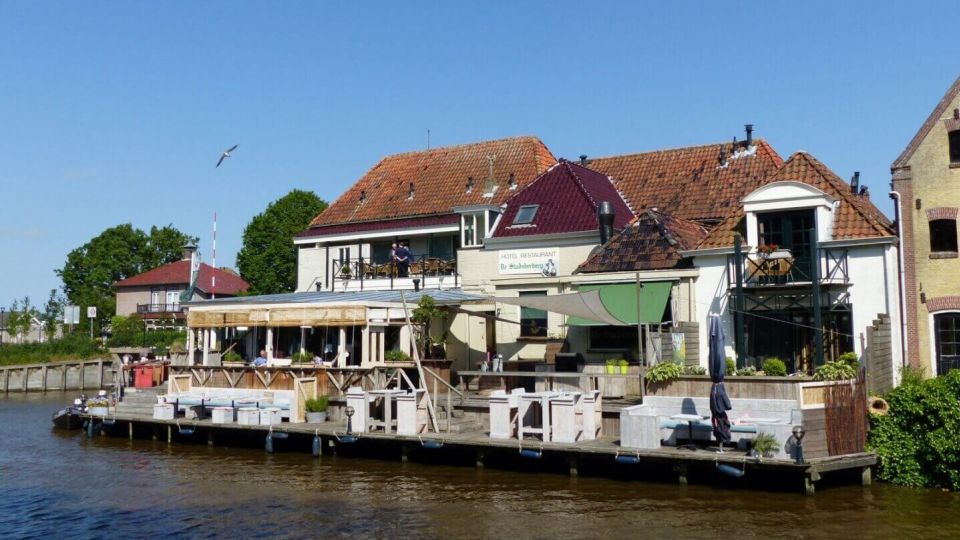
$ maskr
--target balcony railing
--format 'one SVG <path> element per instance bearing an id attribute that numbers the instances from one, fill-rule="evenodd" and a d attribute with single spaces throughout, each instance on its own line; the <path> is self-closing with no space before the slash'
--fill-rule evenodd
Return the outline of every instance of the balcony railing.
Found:
<path id="1" fill-rule="evenodd" d="M 780 286 L 799 285 L 812 283 L 812 274 L 813 270 L 810 257 L 795 257 L 788 251 L 784 250 L 768 254 L 746 253 L 742 255 L 743 286 Z M 844 248 L 821 248 L 817 257 L 819 280 L 821 284 L 847 284 L 849 280 L 848 250 Z M 731 286 L 735 285 L 736 265 L 735 256 L 728 256 L 728 263 Z"/>
<path id="2" fill-rule="evenodd" d="M 364 283 L 376 284 L 376 288 L 383 288 L 388 283 L 390 289 L 411 287 L 409 280 L 419 280 L 421 287 L 427 287 L 427 282 L 446 283 L 453 287 L 459 286 L 459 277 L 456 258 L 448 259 L 426 256 L 412 257 L 405 269 L 396 262 L 375 263 L 362 257 L 341 261 L 333 261 L 330 274 L 326 280 L 326 288 L 332 288 L 339 282 L 349 280 L 358 282 L 360 291 L 364 289 Z"/>
<path id="3" fill-rule="evenodd" d="M 151 303 L 147 304 L 137 304 L 137 313 L 140 314 L 167 313 L 180 313 L 182 309 L 179 303 Z"/>

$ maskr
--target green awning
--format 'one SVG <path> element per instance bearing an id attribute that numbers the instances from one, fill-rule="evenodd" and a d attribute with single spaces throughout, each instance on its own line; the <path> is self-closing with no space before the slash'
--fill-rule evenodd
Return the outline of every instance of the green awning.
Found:
<path id="1" fill-rule="evenodd" d="M 627 324 L 637 324 L 638 311 L 637 307 L 638 297 L 636 283 L 623 283 L 619 284 L 585 285 L 578 287 L 578 292 L 585 292 L 593 290 L 599 290 L 601 300 L 604 306 L 613 316 Z M 672 281 L 658 281 L 656 282 L 642 282 L 639 296 L 640 308 L 640 323 L 659 324 L 663 319 L 665 309 L 672 287 Z M 604 323 L 570 315 L 567 320 L 567 326 L 602 326 Z"/>

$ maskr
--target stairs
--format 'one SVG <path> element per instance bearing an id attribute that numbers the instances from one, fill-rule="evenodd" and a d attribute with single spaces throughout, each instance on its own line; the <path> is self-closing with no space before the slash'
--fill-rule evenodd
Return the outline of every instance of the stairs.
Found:
<path id="1" fill-rule="evenodd" d="M 157 402 L 157 396 L 159 393 L 159 388 L 143 389 L 133 389 L 129 388 L 125 390 L 123 402 L 122 400 L 117 407 L 117 413 L 141 416 L 152 416 L 154 407 Z"/>

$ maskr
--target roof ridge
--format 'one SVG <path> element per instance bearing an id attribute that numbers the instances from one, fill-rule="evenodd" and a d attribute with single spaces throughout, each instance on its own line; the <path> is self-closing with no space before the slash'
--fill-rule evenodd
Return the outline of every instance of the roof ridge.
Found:
<path id="1" fill-rule="evenodd" d="M 559 162 L 565 166 L 567 171 L 572 175 L 575 184 L 593 207 L 595 210 L 599 208 L 599 204 L 592 196 L 580 177 L 572 167 L 572 163 L 565 159 L 561 158 Z"/>
<path id="2" fill-rule="evenodd" d="M 388 154 L 381 159 L 380 162 L 389 158 L 413 155 L 416 154 L 424 154 L 452 150 L 469 146 L 473 146 L 494 143 L 501 143 L 510 141 L 529 140 L 534 140 L 542 142 L 537 135 L 520 135 L 516 136 L 506 137 L 496 139 L 482 140 L 471 142 L 454 144 L 419 150 L 412 150 L 390 154 Z"/>
<path id="3" fill-rule="evenodd" d="M 927 136 L 934 125 L 953 99 L 960 91 L 960 77 L 958 77 L 948 89 L 921 126 L 898 157 L 891 165 L 891 170 L 905 166 L 907 161 L 912 157 L 922 141 Z"/>
<path id="4" fill-rule="evenodd" d="M 653 150 L 634 152 L 622 154 L 608 155 L 594 157 L 590 157 L 588 161 L 626 157 L 672 152 L 683 150 L 690 150 L 706 148 L 711 146 L 732 145 L 731 141 L 719 142 L 682 146 L 664 148 Z M 771 144 L 762 138 L 753 138 L 754 146 L 758 146 L 758 143 L 764 143 L 766 148 L 775 152 Z M 739 144 L 744 141 L 738 141 Z"/>

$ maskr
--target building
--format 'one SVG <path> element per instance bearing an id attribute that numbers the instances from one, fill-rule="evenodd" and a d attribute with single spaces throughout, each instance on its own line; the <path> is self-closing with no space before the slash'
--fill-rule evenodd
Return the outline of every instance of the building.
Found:
<path id="1" fill-rule="evenodd" d="M 906 356 L 912 366 L 923 369 L 926 374 L 939 375 L 960 366 L 960 291 L 957 219 L 960 206 L 960 90 L 959 77 L 947 91 L 892 166 L 892 186 L 903 248 L 902 270 L 905 313 Z"/>
<path id="2" fill-rule="evenodd" d="M 116 291 L 116 314 L 123 316 L 137 315 L 143 318 L 149 327 L 166 324 L 184 325 L 185 318 L 183 302 L 218 297 L 232 297 L 247 291 L 249 286 L 238 274 L 225 269 L 218 269 L 200 261 L 195 247 L 187 245 L 181 259 L 114 283 Z"/>
<path id="3" fill-rule="evenodd" d="M 0 344 L 41 343 L 46 341 L 52 337 L 59 337 L 60 331 L 58 330 L 55 336 L 49 336 L 41 320 L 34 316 L 30 316 L 30 326 L 28 332 L 13 332 L 9 325 L 11 319 L 17 312 L 4 311 L 0 311 Z"/>

